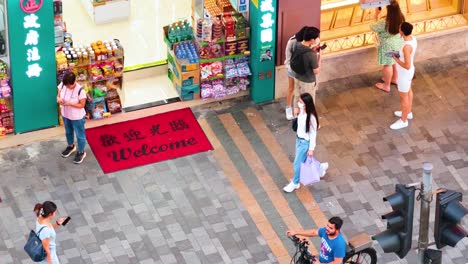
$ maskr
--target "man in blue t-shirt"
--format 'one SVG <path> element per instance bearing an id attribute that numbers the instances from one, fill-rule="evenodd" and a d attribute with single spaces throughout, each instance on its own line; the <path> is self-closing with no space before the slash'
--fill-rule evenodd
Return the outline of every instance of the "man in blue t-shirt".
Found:
<path id="1" fill-rule="evenodd" d="M 339 217 L 333 217 L 329 219 L 326 227 L 323 227 L 317 230 L 317 229 L 306 230 L 298 231 L 289 230 L 286 234 L 287 236 L 291 236 L 295 235 L 311 237 L 321 237 L 320 252 L 319 258 L 319 262 L 315 261 L 314 264 L 325 263 L 342 264 L 346 253 L 346 242 L 343 236 L 340 231 L 343 223 L 343 220 Z"/>

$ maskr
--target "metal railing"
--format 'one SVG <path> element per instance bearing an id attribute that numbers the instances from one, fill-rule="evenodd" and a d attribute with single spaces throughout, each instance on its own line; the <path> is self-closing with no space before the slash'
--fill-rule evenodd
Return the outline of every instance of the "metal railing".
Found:
<path id="1" fill-rule="evenodd" d="M 462 26 L 467 25 L 468 22 L 462 14 L 457 14 L 444 17 L 431 19 L 426 20 L 418 22 L 413 22 L 415 35 L 439 31 Z M 327 44 L 329 48 L 324 50 L 325 53 L 332 53 L 351 49 L 361 47 L 369 46 L 374 44 L 373 31 L 362 33 L 339 38 L 332 39 L 326 40 Z"/>

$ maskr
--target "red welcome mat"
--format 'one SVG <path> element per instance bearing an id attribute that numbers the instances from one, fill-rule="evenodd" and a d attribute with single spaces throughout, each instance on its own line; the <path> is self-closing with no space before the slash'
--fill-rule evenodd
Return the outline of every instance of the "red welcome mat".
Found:
<path id="1" fill-rule="evenodd" d="M 88 129 L 86 131 L 87 140 L 99 163 L 105 174 L 108 173 L 143 165 L 184 156 L 214 149 L 201 128 L 192 112 L 189 108 L 173 111 L 139 119 Z"/>

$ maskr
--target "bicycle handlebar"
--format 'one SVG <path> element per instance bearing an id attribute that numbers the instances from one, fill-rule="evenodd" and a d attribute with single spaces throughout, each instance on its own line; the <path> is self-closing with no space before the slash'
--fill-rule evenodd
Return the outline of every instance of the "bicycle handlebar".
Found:
<path id="1" fill-rule="evenodd" d="M 289 239 L 295 244 L 296 250 L 297 252 L 301 252 L 303 254 L 303 258 L 307 260 L 314 261 L 315 261 L 316 257 L 309 252 L 308 247 L 309 243 L 306 239 L 302 240 L 296 236 L 294 235 L 292 236 L 288 236 Z"/>

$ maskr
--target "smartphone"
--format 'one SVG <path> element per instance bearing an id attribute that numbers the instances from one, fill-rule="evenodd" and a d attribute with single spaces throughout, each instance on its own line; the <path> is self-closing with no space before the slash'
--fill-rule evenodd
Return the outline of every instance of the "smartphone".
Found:
<path id="1" fill-rule="evenodd" d="M 320 45 L 320 50 L 325 50 L 323 49 L 327 48 L 327 44 L 325 42 L 321 47 Z"/>
<path id="2" fill-rule="evenodd" d="M 64 221 L 62 224 L 62 226 L 64 226 L 70 221 L 71 217 L 69 215 Z"/>

